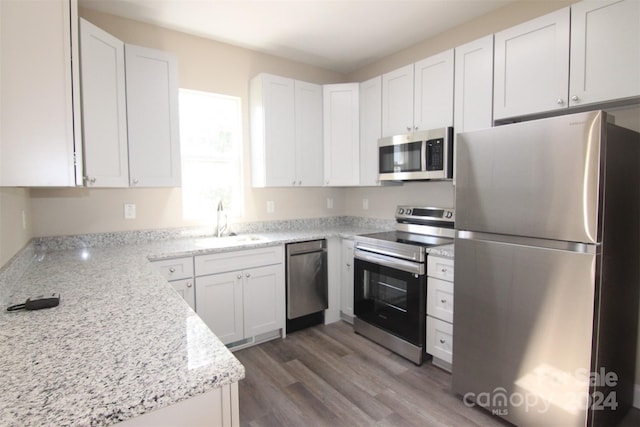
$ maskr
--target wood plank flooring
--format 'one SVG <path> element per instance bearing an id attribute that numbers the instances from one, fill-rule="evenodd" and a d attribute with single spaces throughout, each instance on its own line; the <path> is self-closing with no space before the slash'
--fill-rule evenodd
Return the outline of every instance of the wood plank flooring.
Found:
<path id="1" fill-rule="evenodd" d="M 454 426 L 500 426 L 511 425 L 479 408 L 469 408 L 451 392 L 451 376 L 428 362 L 419 367 L 353 332 L 351 326 L 343 321 L 328 325 L 322 325 L 289 334 L 285 340 L 279 339 L 235 352 L 236 356 L 246 368 L 246 378 L 239 383 L 241 426 L 260 427 L 308 427 L 405 426 L 409 427 Z M 640 426 L 640 410 L 633 408 L 621 426 Z"/>
<path id="2" fill-rule="evenodd" d="M 332 324 L 317 326 L 289 334 L 286 339 L 273 341 L 235 352 L 236 356 L 246 368 L 246 377 L 239 385 L 241 426 L 261 427 L 278 426 L 330 426 L 335 427 L 350 426 L 502 426 L 507 424 L 479 409 L 466 407 L 450 390 L 451 376 L 428 362 L 419 367 L 353 332 L 351 326 L 343 321 Z"/>

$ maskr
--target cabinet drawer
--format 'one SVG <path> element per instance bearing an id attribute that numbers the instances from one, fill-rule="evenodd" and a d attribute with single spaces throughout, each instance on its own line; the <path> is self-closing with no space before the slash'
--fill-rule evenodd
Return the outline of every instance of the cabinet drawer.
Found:
<path id="1" fill-rule="evenodd" d="M 426 352 L 448 363 L 452 363 L 453 329 L 453 324 L 439 320 L 429 316 L 427 316 L 426 338 L 427 348 Z"/>
<path id="2" fill-rule="evenodd" d="M 453 292 L 454 286 L 452 282 L 442 280 L 428 277 L 427 286 L 427 315 L 437 318 L 444 321 L 452 323 L 453 321 Z"/>
<path id="3" fill-rule="evenodd" d="M 284 262 L 284 253 L 282 244 L 277 246 L 265 247 L 247 250 L 223 252 L 204 255 L 195 256 L 195 272 L 196 276 L 200 276 L 244 269 L 275 264 L 279 264 Z"/>
<path id="4" fill-rule="evenodd" d="M 153 265 L 157 267 L 163 275 L 168 281 L 190 278 L 193 277 L 193 257 L 184 257 L 182 258 L 168 259 L 153 262 Z"/>
<path id="5" fill-rule="evenodd" d="M 454 277 L 454 260 L 452 259 L 439 257 L 431 255 L 427 257 L 427 275 L 431 277 L 449 281 L 453 281 Z"/>

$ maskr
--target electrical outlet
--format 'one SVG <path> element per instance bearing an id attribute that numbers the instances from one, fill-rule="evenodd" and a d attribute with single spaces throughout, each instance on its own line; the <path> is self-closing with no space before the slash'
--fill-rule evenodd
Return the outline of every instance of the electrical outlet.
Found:
<path id="1" fill-rule="evenodd" d="M 327 209 L 333 209 L 333 198 L 327 198 Z"/>
<path id="2" fill-rule="evenodd" d="M 362 199 L 362 206 L 363 210 L 368 210 L 369 208 L 369 203 L 368 199 L 364 198 L 366 199 Z"/>
<path id="3" fill-rule="evenodd" d="M 266 206 L 267 210 L 267 214 L 268 212 L 270 214 L 275 212 L 275 202 L 273 201 L 267 201 Z"/>
<path id="4" fill-rule="evenodd" d="M 136 217 L 136 205 L 134 204 L 124 204 L 124 218 L 127 219 L 135 219 Z"/>

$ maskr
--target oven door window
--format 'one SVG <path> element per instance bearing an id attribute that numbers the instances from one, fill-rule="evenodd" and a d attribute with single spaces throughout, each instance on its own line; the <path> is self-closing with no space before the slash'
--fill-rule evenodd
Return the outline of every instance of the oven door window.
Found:
<path id="1" fill-rule="evenodd" d="M 424 341 L 424 328 L 426 280 L 424 275 L 418 275 L 380 265 L 356 258 L 355 265 L 354 308 L 356 316 L 362 320 L 379 327 L 391 333 L 416 345 L 421 346 Z"/>
<path id="2" fill-rule="evenodd" d="M 418 172 L 422 170 L 422 142 L 414 142 L 398 145 L 392 145 L 379 147 L 379 173 Z"/>

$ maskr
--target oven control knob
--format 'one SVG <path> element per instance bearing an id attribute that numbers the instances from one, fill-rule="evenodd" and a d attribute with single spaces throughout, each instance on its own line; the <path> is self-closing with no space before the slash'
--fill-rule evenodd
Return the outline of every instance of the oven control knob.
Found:
<path id="1" fill-rule="evenodd" d="M 451 211 L 446 211 L 445 216 L 447 218 L 452 218 L 453 214 Z"/>
<path id="2" fill-rule="evenodd" d="M 411 209 L 406 209 L 406 213 L 407 215 L 411 215 L 412 211 Z"/>
<path id="3" fill-rule="evenodd" d="M 399 208 L 398 213 L 402 215 L 403 213 L 404 215 L 404 210 L 403 208 Z"/>

